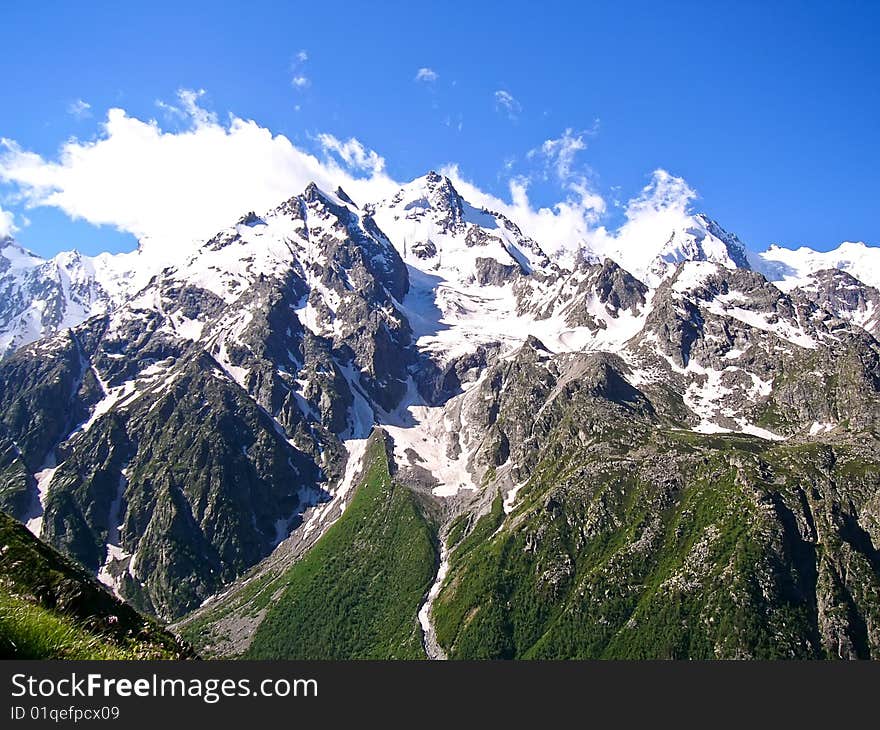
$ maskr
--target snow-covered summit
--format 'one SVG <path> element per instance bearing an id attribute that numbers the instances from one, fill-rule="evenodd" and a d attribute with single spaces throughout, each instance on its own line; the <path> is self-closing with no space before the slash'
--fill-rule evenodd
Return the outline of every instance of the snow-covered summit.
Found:
<path id="1" fill-rule="evenodd" d="M 866 284 L 876 288 L 880 287 L 880 248 L 869 246 L 862 242 L 844 242 L 835 249 L 823 253 L 807 247 L 801 247 L 794 250 L 774 245 L 754 258 L 755 267 L 782 288 L 788 289 L 804 285 L 812 273 L 830 269 L 840 269 Z"/>
<path id="2" fill-rule="evenodd" d="M 0 358 L 21 346 L 63 328 L 77 324 L 88 317 L 105 310 L 111 297 L 96 279 L 96 271 L 93 260 L 76 252 L 64 252 L 50 259 L 40 257 L 22 247 L 9 237 L 0 242 Z"/>
<path id="3" fill-rule="evenodd" d="M 367 209 L 407 263 L 425 271 L 430 271 L 448 280 L 463 283 L 478 281 L 489 260 L 526 274 L 547 269 L 551 262 L 537 242 L 528 237 L 511 221 L 501 214 L 474 207 L 462 198 L 449 179 L 433 171 L 410 182 L 389 199 L 369 205 Z"/>
<path id="4" fill-rule="evenodd" d="M 729 269 L 750 268 L 745 246 L 736 235 L 725 230 L 716 222 L 703 213 L 687 217 L 667 234 L 663 231 L 651 232 L 657 235 L 669 237 L 655 239 L 663 242 L 658 245 L 649 241 L 627 242 L 606 253 L 635 276 L 650 286 L 655 286 L 672 275 L 680 263 L 687 261 L 709 262 L 718 264 Z"/>
<path id="5" fill-rule="evenodd" d="M 0 240 L 0 272 L 4 272 L 12 270 L 19 270 L 31 268 L 43 263 L 44 259 L 23 248 L 11 237 L 5 237 Z"/>
<path id="6" fill-rule="evenodd" d="M 103 253 L 96 256 L 86 256 L 75 250 L 61 252 L 49 259 L 38 256 L 8 237 L 0 241 L 0 360 L 24 345 L 68 327 L 74 326 L 93 316 L 105 313 L 143 287 L 164 264 L 162 260 L 141 248 L 133 252 L 116 254 Z"/>

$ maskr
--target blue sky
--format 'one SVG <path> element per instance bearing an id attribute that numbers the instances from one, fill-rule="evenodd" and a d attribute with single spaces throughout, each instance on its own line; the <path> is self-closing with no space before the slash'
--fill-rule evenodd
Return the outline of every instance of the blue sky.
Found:
<path id="1" fill-rule="evenodd" d="M 879 169 L 880 55 L 876 41 L 880 3 L 835 2 L 713 3 L 682 2 L 532 3 L 287 3 L 185 3 L 152 2 L 147 9 L 122 8 L 126 4 L 4 3 L 4 45 L 0 61 L 0 136 L 18 152 L 40 155 L 34 178 L 0 181 L 0 208 L 10 214 L 19 240 L 42 255 L 73 247 L 89 252 L 131 249 L 134 237 L 117 230 L 142 231 L 141 219 L 164 214 L 162 210 L 135 210 L 116 219 L 84 196 L 102 193 L 64 191 L 64 205 L 33 183 L 49 170 L 54 187 L 79 184 L 52 167 L 62 144 L 74 137 L 84 146 L 107 137 L 107 110 L 121 107 L 129 118 L 155 122 L 167 133 L 184 135 L 197 122 L 177 93 L 179 89 L 205 90 L 190 106 L 226 125 L 231 112 L 321 158 L 330 154 L 321 133 L 343 141 L 354 139 L 384 159 L 383 174 L 399 182 L 450 164 L 486 193 L 508 200 L 510 179 L 526 179 L 531 206 L 553 206 L 582 184 L 605 202 L 593 223 L 613 228 L 622 221 L 625 201 L 639 194 L 658 167 L 683 178 L 700 195 L 693 203 L 758 250 L 773 243 L 828 249 L 847 239 L 880 244 Z M 546 140 L 577 140 L 563 175 L 558 147 L 543 155 Z M 230 222 L 244 211 L 229 210 Z M 139 175 L 135 164 L 124 174 Z"/>

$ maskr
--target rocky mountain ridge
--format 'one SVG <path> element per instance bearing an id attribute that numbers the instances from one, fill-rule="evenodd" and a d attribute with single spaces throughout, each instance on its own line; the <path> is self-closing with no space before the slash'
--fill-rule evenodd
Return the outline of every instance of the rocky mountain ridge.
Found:
<path id="1" fill-rule="evenodd" d="M 280 581 L 300 560 L 323 541 L 361 492 L 371 434 L 386 439 L 388 475 L 370 483 L 411 493 L 394 518 L 423 520 L 435 533 L 436 565 L 412 565 L 413 575 L 440 574 L 424 617 L 442 654 L 477 657 L 488 648 L 468 638 L 469 593 L 501 611 L 480 629 L 501 641 L 492 657 L 535 653 L 534 637 L 519 644 L 511 636 L 519 590 L 543 596 L 545 617 L 574 610 L 570 591 L 598 591 L 590 571 L 611 569 L 643 541 L 660 540 L 650 522 L 683 531 L 678 542 L 661 540 L 652 549 L 670 551 L 660 579 L 679 581 L 698 546 L 732 530 L 780 570 L 795 570 L 801 598 L 747 571 L 736 575 L 774 594 L 772 611 L 807 600 L 796 632 L 810 628 L 809 651 L 873 656 L 878 649 L 876 546 L 880 543 L 876 458 L 880 345 L 876 340 L 878 291 L 841 269 L 817 270 L 780 286 L 753 269 L 740 241 L 703 215 L 672 235 L 660 254 L 633 274 L 613 259 L 582 255 L 573 269 L 560 267 L 510 219 L 468 204 L 447 178 L 430 172 L 385 201 L 358 204 L 341 190 L 330 193 L 312 186 L 262 215 L 251 213 L 168 265 L 150 269 L 148 281 L 102 287 L 97 266 L 77 324 L 60 318 L 55 333 L 19 348 L 0 362 L 0 504 L 39 535 L 79 561 L 119 595 L 167 621 L 195 610 L 201 623 L 236 618 L 236 652 L 245 650 L 281 595 Z M 667 508 L 708 500 L 714 460 L 732 465 L 730 490 L 710 496 L 718 517 L 670 522 Z M 488 585 L 477 564 L 501 570 L 492 546 L 509 545 L 534 557 L 512 566 L 504 591 Z M 827 545 L 827 591 L 806 580 L 802 542 Z M 697 653 L 764 655 L 744 627 L 742 643 L 731 648 L 710 637 Z M 31 283 L 43 264 L 16 251 L 5 271 Z M 600 647 L 586 648 L 568 627 L 550 655 L 595 655 Z M 628 616 L 648 595 L 640 571 L 621 573 L 633 582 Z M 846 487 L 827 458 L 855 465 L 860 476 Z M 743 498 L 756 516 L 772 503 L 775 517 L 735 522 Z M 821 498 L 835 516 L 820 530 L 809 527 Z M 705 550 L 701 581 L 730 553 Z M 851 568 L 862 576 L 841 600 L 839 573 Z M 801 466 L 810 471 L 810 510 L 799 497 Z M 341 531 L 355 541 L 369 540 L 350 519 Z M 652 508 L 642 515 L 626 500 L 638 493 Z M 253 618 L 253 586 L 263 589 L 260 619 Z M 581 632 L 593 631 L 601 613 L 580 618 Z M 765 621 L 759 641 L 792 652 L 774 641 Z M 789 455 L 799 449 L 808 461 L 796 469 Z M 785 539 L 777 545 L 764 539 L 776 529 Z M 40 320 L 40 332 L 53 332 L 52 318 Z M 374 539 L 393 540 L 383 528 Z"/>

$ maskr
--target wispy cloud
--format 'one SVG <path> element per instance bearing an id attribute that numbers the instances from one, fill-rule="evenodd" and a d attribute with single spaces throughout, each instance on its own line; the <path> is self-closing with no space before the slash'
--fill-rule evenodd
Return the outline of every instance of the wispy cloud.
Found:
<path id="1" fill-rule="evenodd" d="M 364 172 L 374 175 L 382 173 L 385 167 L 385 160 L 374 151 L 366 147 L 357 139 L 351 138 L 343 142 L 331 134 L 321 133 L 316 138 L 325 154 L 333 153 L 343 162 L 348 169 L 359 172 Z"/>
<path id="2" fill-rule="evenodd" d="M 530 180 L 523 176 L 513 176 L 508 181 L 508 198 L 503 198 L 484 191 L 474 183 L 464 177 L 457 165 L 449 165 L 441 171 L 450 178 L 458 191 L 472 204 L 502 213 L 517 223 L 525 233 L 535 239 L 549 255 L 556 257 L 563 265 L 570 264 L 579 250 L 585 246 L 589 246 L 595 235 L 596 224 L 604 208 L 604 200 L 597 194 L 585 189 L 581 191 L 568 190 L 563 199 L 549 206 L 536 206 L 529 194 Z"/>
<path id="3" fill-rule="evenodd" d="M 509 119 L 516 120 L 522 110 L 522 106 L 519 102 L 509 91 L 501 89 L 494 92 L 494 97 L 497 110 L 505 112 Z"/>
<path id="4" fill-rule="evenodd" d="M 178 100 L 178 104 L 170 104 L 161 100 L 155 102 L 156 106 L 164 111 L 168 116 L 191 121 L 196 126 L 205 126 L 217 123 L 217 115 L 201 106 L 199 102 L 207 94 L 204 89 L 193 90 L 189 89 L 179 89 L 176 94 Z"/>
<path id="5" fill-rule="evenodd" d="M 295 59 L 300 63 L 305 63 L 309 58 L 308 52 L 304 49 L 297 52 Z"/>
<path id="6" fill-rule="evenodd" d="M 418 82 L 433 82 L 439 79 L 439 73 L 428 67 L 423 67 L 418 69 L 414 80 Z"/>
<path id="7" fill-rule="evenodd" d="M 598 223 L 607 208 L 607 204 L 603 196 L 597 192 L 592 180 L 593 176 L 592 170 L 584 164 L 577 164 L 577 155 L 588 148 L 586 138 L 597 135 L 599 122 L 598 118 L 591 129 L 577 132 L 567 127 L 558 138 L 550 138 L 526 154 L 526 160 L 540 163 L 539 174 L 544 181 L 554 178 L 569 194 L 569 202 L 588 223 Z M 533 177 L 524 176 L 525 185 L 532 181 Z"/>
<path id="8" fill-rule="evenodd" d="M 463 115 L 459 112 L 454 118 L 453 115 L 447 114 L 442 120 L 442 124 L 446 127 L 461 132 L 463 128 Z"/>
<path id="9" fill-rule="evenodd" d="M 77 99 L 69 104 L 67 108 L 67 113 L 78 119 L 82 119 L 91 116 L 91 104 L 81 99 Z"/>
<path id="10" fill-rule="evenodd" d="M 526 156 L 528 160 L 541 160 L 547 169 L 553 171 L 560 182 L 569 182 L 575 174 L 574 169 L 575 158 L 579 152 L 587 149 L 587 143 L 584 137 L 593 136 L 598 132 L 598 119 L 592 130 L 574 132 L 572 128 L 566 128 L 559 137 L 545 140 L 540 146 L 529 151 Z"/>

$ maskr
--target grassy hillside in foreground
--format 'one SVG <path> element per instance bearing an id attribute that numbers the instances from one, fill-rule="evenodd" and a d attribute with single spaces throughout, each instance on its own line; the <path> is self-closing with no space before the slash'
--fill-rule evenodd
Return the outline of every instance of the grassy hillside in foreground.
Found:
<path id="1" fill-rule="evenodd" d="M 151 619 L 145 617 L 107 592 L 88 572 L 35 537 L 22 524 L 0 511 L 0 659 L 167 659 L 194 658 L 194 652 Z"/>
<path id="2" fill-rule="evenodd" d="M 286 587 L 257 630 L 245 659 L 408 659 L 425 658 L 416 614 L 434 576 L 436 554 L 431 528 L 422 514 L 412 492 L 391 478 L 382 434 L 375 432 L 365 454 L 365 473 L 349 507 L 321 540 L 280 579 Z"/>

